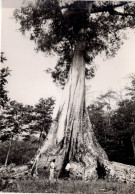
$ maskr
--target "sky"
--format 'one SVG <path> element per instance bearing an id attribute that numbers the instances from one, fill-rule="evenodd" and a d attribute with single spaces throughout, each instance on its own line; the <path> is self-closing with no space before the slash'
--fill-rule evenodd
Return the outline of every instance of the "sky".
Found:
<path id="1" fill-rule="evenodd" d="M 11 71 L 11 76 L 9 76 L 8 81 L 7 89 L 9 92 L 9 96 L 12 100 L 16 100 L 25 104 L 29 104 L 33 105 L 38 102 L 40 98 L 47 98 L 53 96 L 57 99 L 58 103 L 60 101 L 62 93 L 61 89 L 56 86 L 53 82 L 50 76 L 45 71 L 48 67 L 53 68 L 57 61 L 57 56 L 45 56 L 42 52 L 36 53 L 34 49 L 35 47 L 33 42 L 29 40 L 28 36 L 23 36 L 19 31 L 19 24 L 12 18 L 14 9 L 20 6 L 20 2 L 24 0 L 18 0 L 19 3 L 13 4 L 14 0 L 6 1 L 8 0 L 3 0 L 1 34 L 1 48 L 4 53 L 7 60 L 3 65 L 8 66 Z M 94 78 L 88 82 L 87 81 L 87 86 L 90 86 L 90 89 L 87 94 L 87 99 L 89 100 L 91 95 L 97 96 L 100 93 L 106 92 L 107 90 L 111 89 L 119 91 L 126 85 L 127 79 L 125 79 L 128 74 L 135 73 L 135 31 L 131 30 L 126 31 L 128 35 L 128 39 L 124 41 L 124 44 L 118 52 L 116 57 L 109 60 L 105 60 L 101 57 L 97 57 L 94 62 L 97 67 L 96 73 Z"/>

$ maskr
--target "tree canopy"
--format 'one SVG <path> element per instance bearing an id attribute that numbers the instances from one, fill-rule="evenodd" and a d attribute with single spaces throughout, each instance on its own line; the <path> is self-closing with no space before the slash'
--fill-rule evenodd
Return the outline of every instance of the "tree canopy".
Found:
<path id="1" fill-rule="evenodd" d="M 85 48 L 83 52 L 84 58 L 86 64 L 86 77 L 91 78 L 94 74 L 94 69 L 92 66 L 88 66 L 99 53 L 104 52 L 107 57 L 113 57 L 122 44 L 122 35 L 121 30 L 128 28 L 126 27 L 134 28 L 135 20 L 135 2 L 108 2 L 110 1 L 100 2 L 94 1 L 92 4 L 92 9 L 90 15 L 89 12 L 90 1 L 70 1 L 70 3 L 62 3 L 62 1 L 54 0 L 39 0 L 34 4 L 30 3 L 26 6 L 14 12 L 14 16 L 21 26 L 20 30 L 23 34 L 27 31 L 31 32 L 30 33 L 30 39 L 36 43 L 36 50 L 41 51 L 47 54 L 55 53 L 60 57 L 53 71 L 51 71 L 53 78 L 55 82 L 60 82 L 63 86 L 65 83 L 65 79 L 67 78 L 74 52 L 77 40 L 81 37 L 85 44 Z M 117 8 L 121 8 L 121 11 L 117 11 Z"/>
<path id="2" fill-rule="evenodd" d="M 52 122 L 52 115 L 54 106 L 54 102 L 55 102 L 53 98 L 43 99 L 42 97 L 39 101 L 39 103 L 35 105 L 35 111 L 37 123 L 37 127 L 38 131 L 41 130 L 39 131 L 43 131 L 47 134 L 49 130 L 50 126 Z"/>

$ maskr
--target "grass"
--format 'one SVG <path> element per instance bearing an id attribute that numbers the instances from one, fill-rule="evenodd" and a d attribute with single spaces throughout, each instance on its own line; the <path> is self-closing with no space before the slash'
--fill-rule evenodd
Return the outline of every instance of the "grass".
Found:
<path id="1" fill-rule="evenodd" d="M 5 192 L 10 192 L 29 193 L 70 193 L 97 194 L 134 194 L 135 192 L 135 185 L 123 183 L 109 182 L 103 180 L 93 181 L 72 180 L 59 180 L 52 182 L 51 182 L 47 179 L 43 177 L 40 177 L 40 178 L 36 180 L 32 179 L 24 180 L 18 180 L 16 183 L 16 184 L 8 186 L 7 188 L 2 191 Z"/>

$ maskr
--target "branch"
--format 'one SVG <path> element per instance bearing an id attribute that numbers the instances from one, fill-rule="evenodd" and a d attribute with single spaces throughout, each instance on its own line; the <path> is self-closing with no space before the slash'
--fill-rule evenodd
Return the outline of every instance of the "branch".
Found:
<path id="1" fill-rule="evenodd" d="M 94 1 L 88 1 L 76 0 L 76 1 L 73 2 L 78 2 L 80 1 L 80 3 L 84 2 L 85 3 L 83 7 L 83 5 L 84 4 L 80 4 L 80 7 L 78 3 L 76 6 L 71 4 L 65 3 L 66 4 L 59 7 L 59 5 L 53 5 L 53 7 L 50 7 L 48 4 L 48 8 L 46 5 L 46 8 L 51 9 L 74 9 L 72 8 L 77 9 L 88 9 L 88 4 L 92 3 Z M 110 4 L 101 6 L 99 7 L 94 4 L 92 8 L 92 13 L 95 13 L 107 11 L 111 8 L 112 10 L 112 8 L 114 9 L 120 7 L 121 7 L 127 4 L 129 2 L 120 2 L 119 4 L 113 5 L 112 5 L 110 1 Z"/>
<path id="2" fill-rule="evenodd" d="M 127 2 L 120 2 L 120 3 L 115 5 L 109 4 L 105 6 L 99 7 L 98 7 L 95 5 L 94 4 L 91 12 L 91 13 L 95 13 L 104 12 L 115 11 L 113 10 L 119 7 L 121 7 L 127 4 Z"/>
<path id="3" fill-rule="evenodd" d="M 127 17 L 128 16 L 135 16 L 134 14 L 126 13 L 122 13 L 115 10 L 116 8 L 121 7 L 125 5 L 127 5 L 128 2 L 121 2 L 117 4 L 113 5 L 111 1 L 110 4 L 101 6 L 99 7 L 94 4 L 93 5 L 90 13 L 92 14 L 95 13 L 109 12 L 110 14 L 114 14 L 123 16 Z M 64 5 L 63 7 L 62 5 L 60 9 L 64 9 L 67 8 L 72 9 L 72 7 L 70 4 L 68 8 L 68 5 Z M 84 10 L 86 8 L 87 10 L 89 6 L 88 5 L 90 2 L 93 2 L 91 1 L 87 1 L 86 4 L 87 2 L 87 6 L 85 8 L 83 7 Z M 77 9 L 82 9 L 79 7 L 77 7 Z"/>
<path id="4" fill-rule="evenodd" d="M 115 15 L 126 16 L 124 17 L 131 16 L 135 17 L 135 14 L 127 13 L 122 13 L 115 10 L 113 12 Z"/>
<path id="5" fill-rule="evenodd" d="M 116 5 L 109 5 L 101 7 L 97 7 L 94 5 L 92 9 L 91 13 L 95 13 L 108 12 L 111 14 L 116 15 L 124 16 L 125 17 L 130 16 L 135 17 L 135 14 L 129 13 L 122 12 L 124 13 L 115 10 L 116 8 L 121 7 L 127 4 L 127 2 L 122 2 Z"/>

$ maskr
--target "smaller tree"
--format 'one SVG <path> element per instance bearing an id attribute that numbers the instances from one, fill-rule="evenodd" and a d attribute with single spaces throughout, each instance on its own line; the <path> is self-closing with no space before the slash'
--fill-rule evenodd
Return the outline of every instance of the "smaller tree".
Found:
<path id="1" fill-rule="evenodd" d="M 131 82 L 130 81 L 130 86 L 125 88 L 127 92 L 127 93 L 126 95 L 130 97 L 131 100 L 130 101 L 131 107 L 132 105 L 132 112 L 131 110 L 132 114 L 132 121 L 130 122 L 130 126 L 131 140 L 133 148 L 134 156 L 134 160 L 135 158 L 135 74 L 131 74 L 130 76 L 129 74 L 129 78 Z"/>
<path id="2" fill-rule="evenodd" d="M 130 97 L 132 101 L 133 100 L 135 103 L 135 74 L 131 74 L 129 77 L 130 81 L 131 79 L 131 84 L 130 85 L 132 86 L 129 86 L 125 87 L 125 88 L 127 92 L 127 94 L 126 95 Z"/>
<path id="3" fill-rule="evenodd" d="M 0 140 L 3 141 L 9 140 L 9 145 L 6 158 L 5 161 L 5 166 L 7 166 L 9 156 L 12 143 L 13 139 L 14 138 L 19 134 L 21 130 L 22 120 L 22 114 L 23 104 L 19 103 L 18 103 L 15 101 L 11 101 L 4 107 L 3 112 L 2 121 L 1 121 L 3 125 L 1 129 Z"/>
<path id="4" fill-rule="evenodd" d="M 106 108 L 106 113 L 108 116 L 108 124 L 110 127 L 111 123 L 111 116 L 112 112 L 111 103 L 112 100 L 116 100 L 117 99 L 115 95 L 116 95 L 116 92 L 112 91 L 114 90 L 109 90 L 104 94 L 100 95 L 98 98 L 99 102 L 102 103 L 103 107 Z"/>
<path id="5" fill-rule="evenodd" d="M 105 142 L 105 138 L 104 127 L 105 123 L 104 122 L 104 114 L 103 105 L 97 101 L 95 101 L 95 102 L 89 105 L 88 108 L 88 112 L 91 120 L 92 126 L 94 130 L 95 134 L 98 139 L 99 143 L 103 146 L 103 142 Z"/>
<path id="6" fill-rule="evenodd" d="M 88 107 L 88 111 L 92 124 L 96 137 L 98 140 L 100 144 L 104 149 L 106 151 L 109 158 L 110 159 L 112 158 L 113 152 L 114 152 L 117 139 L 116 137 L 116 133 L 114 129 L 111 127 L 113 126 L 108 123 L 108 116 L 106 108 L 104 108 L 106 105 L 107 104 L 97 99 L 94 103 L 89 105 Z M 111 113 L 110 120 L 111 122 L 111 117 L 112 115 Z M 115 158 L 114 161 L 116 161 Z"/>
<path id="7" fill-rule="evenodd" d="M 8 67 L 4 68 L 1 68 L 0 71 L 0 107 L 4 107 L 5 104 L 9 99 L 7 95 L 8 92 L 5 88 L 6 84 L 8 83 L 7 79 L 7 75 L 8 76 L 10 75 L 10 71 Z M 3 62 L 7 60 L 4 56 L 4 54 L 2 51 L 1 54 L 1 63 L 5 63 Z"/>
<path id="8" fill-rule="evenodd" d="M 119 144 L 119 149 L 120 151 L 119 156 L 121 156 L 123 161 L 121 162 L 126 163 L 133 164 L 133 156 L 135 153 L 133 152 L 135 147 L 133 146 L 135 145 L 133 139 L 134 132 L 135 126 L 134 120 L 135 110 L 134 102 L 132 100 L 126 99 L 124 100 L 119 102 L 118 104 L 118 108 L 115 110 L 113 115 L 111 119 L 112 125 L 115 130 L 116 128 L 117 133 L 117 137 Z"/>
<path id="9" fill-rule="evenodd" d="M 36 120 L 35 131 L 36 131 L 40 132 L 39 143 L 40 145 L 41 140 L 44 140 L 50 128 L 52 121 L 52 115 L 55 101 L 54 99 L 50 97 L 51 98 L 45 99 L 41 98 L 38 103 L 38 104 L 35 105 L 35 122 Z"/>
<path id="10" fill-rule="evenodd" d="M 134 121 L 135 108 L 133 100 L 119 98 L 119 94 L 111 90 L 110 89 L 107 93 L 100 95 L 94 103 L 88 106 L 89 114 L 96 136 L 99 142 L 105 150 L 110 160 L 124 163 L 129 164 L 134 164 L 133 158 L 133 154 L 134 146 L 132 146 L 132 144 L 134 145 L 134 130 L 135 126 Z M 114 109 L 112 109 L 112 105 L 113 105 L 116 100 L 116 102 L 118 107 Z"/>

